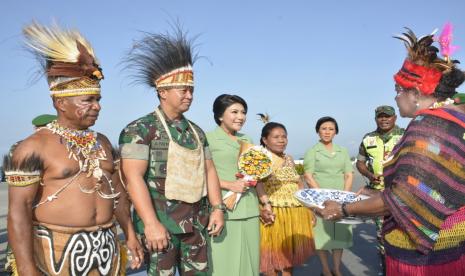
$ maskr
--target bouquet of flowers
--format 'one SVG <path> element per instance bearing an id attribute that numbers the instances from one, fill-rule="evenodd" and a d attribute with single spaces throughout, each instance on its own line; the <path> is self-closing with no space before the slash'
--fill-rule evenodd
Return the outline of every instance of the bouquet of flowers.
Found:
<path id="1" fill-rule="evenodd" d="M 237 178 L 241 178 L 247 181 L 249 187 L 254 187 L 257 183 L 257 181 L 262 179 L 268 176 L 272 173 L 272 157 L 270 153 L 264 148 L 260 146 L 250 146 L 240 154 L 238 161 L 238 165 L 239 173 L 235 175 Z M 241 197 L 242 193 L 229 191 L 224 195 L 223 200 L 226 206 L 230 210 L 234 210 L 237 204 Z"/>

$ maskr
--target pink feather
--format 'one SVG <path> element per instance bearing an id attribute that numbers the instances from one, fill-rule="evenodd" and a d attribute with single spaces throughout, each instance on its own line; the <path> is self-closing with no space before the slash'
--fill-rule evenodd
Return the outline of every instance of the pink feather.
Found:
<path id="1" fill-rule="evenodd" d="M 455 51 L 459 49 L 459 48 L 460 47 L 451 45 L 453 37 L 453 27 L 451 23 L 447 22 L 444 27 L 439 37 L 435 37 L 435 39 L 440 45 L 441 50 L 441 54 L 445 57 L 450 57 Z"/>

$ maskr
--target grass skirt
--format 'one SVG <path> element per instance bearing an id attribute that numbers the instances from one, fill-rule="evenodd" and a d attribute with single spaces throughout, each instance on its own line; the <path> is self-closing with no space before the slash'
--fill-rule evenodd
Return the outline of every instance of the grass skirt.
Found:
<path id="1" fill-rule="evenodd" d="M 265 226 L 261 222 L 260 227 L 261 242 L 260 240 L 260 273 L 275 271 L 279 271 L 296 266 L 302 265 L 314 252 L 314 246 L 312 224 L 312 214 L 310 210 L 304 207 L 273 207 L 273 211 L 275 215 L 275 220 L 273 224 L 269 226 Z"/>

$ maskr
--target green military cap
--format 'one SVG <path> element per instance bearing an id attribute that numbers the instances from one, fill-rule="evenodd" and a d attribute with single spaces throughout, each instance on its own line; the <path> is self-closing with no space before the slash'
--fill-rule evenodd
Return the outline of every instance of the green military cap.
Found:
<path id="1" fill-rule="evenodd" d="M 395 114 L 395 110 L 392 106 L 382 105 L 384 106 L 380 106 L 375 109 L 375 116 L 377 117 L 381 114 L 385 114 L 389 116 L 394 116 Z"/>
<path id="2" fill-rule="evenodd" d="M 36 127 L 39 127 L 44 126 L 51 122 L 52 121 L 57 119 L 57 116 L 55 115 L 47 114 L 43 114 L 36 117 L 32 120 L 32 124 Z"/>

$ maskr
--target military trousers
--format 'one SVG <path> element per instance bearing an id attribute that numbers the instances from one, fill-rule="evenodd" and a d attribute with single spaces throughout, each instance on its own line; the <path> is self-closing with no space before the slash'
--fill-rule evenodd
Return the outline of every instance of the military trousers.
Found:
<path id="1" fill-rule="evenodd" d="M 152 252 L 150 256 L 147 271 L 148 275 L 153 276 L 174 276 L 177 268 L 179 272 L 179 275 L 194 276 L 200 276 L 207 275 L 208 267 L 208 261 L 206 237 L 205 230 L 200 230 L 194 227 L 192 233 L 175 234 L 171 234 L 171 238 L 167 249 L 160 252 Z"/>

